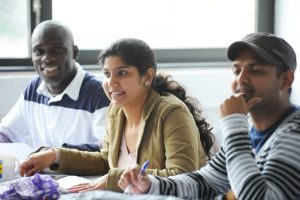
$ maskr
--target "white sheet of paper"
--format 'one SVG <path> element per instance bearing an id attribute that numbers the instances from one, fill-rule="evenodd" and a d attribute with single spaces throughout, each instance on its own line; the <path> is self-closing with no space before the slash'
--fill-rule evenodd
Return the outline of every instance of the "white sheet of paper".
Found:
<path id="1" fill-rule="evenodd" d="M 92 181 L 88 179 L 83 177 L 75 176 L 68 176 L 61 178 L 56 181 L 58 182 L 60 187 L 66 189 L 67 189 L 75 185 L 83 183 L 89 183 Z"/>

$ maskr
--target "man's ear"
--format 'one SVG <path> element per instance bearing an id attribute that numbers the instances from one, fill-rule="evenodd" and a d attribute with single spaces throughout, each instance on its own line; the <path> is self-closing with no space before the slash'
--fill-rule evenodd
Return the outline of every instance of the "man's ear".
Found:
<path id="1" fill-rule="evenodd" d="M 287 70 L 287 71 L 282 73 L 282 78 L 281 89 L 285 90 L 289 90 L 287 89 L 291 88 L 292 84 L 294 80 L 294 71 L 290 69 L 291 70 Z"/>
<path id="2" fill-rule="evenodd" d="M 77 59 L 79 55 L 79 50 L 77 46 L 78 45 L 73 45 L 73 59 L 76 60 L 77 60 Z"/>

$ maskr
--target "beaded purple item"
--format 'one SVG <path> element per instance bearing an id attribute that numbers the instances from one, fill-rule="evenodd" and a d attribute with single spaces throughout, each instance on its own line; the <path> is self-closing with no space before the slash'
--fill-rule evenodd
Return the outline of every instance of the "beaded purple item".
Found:
<path id="1" fill-rule="evenodd" d="M 11 181 L 5 182 L 0 184 L 0 199 L 3 200 L 19 199 L 24 200 L 55 200 L 59 198 L 60 196 L 59 187 L 57 182 L 48 175 L 41 175 L 37 173 L 33 176 L 29 177 L 22 177 Z"/>

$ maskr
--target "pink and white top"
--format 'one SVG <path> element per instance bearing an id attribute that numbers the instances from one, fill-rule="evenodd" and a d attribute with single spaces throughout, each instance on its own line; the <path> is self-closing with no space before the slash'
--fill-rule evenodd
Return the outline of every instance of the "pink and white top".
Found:
<path id="1" fill-rule="evenodd" d="M 118 168 L 126 168 L 133 167 L 137 162 L 137 149 L 136 149 L 132 152 L 128 152 L 124 135 L 123 133 L 120 149 L 120 151 L 118 163 Z"/>

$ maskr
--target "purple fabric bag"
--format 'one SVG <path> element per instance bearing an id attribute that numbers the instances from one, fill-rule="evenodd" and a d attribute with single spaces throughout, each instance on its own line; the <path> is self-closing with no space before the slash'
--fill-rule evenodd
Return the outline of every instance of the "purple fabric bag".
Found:
<path id="1" fill-rule="evenodd" d="M 29 177 L 22 177 L 15 180 L 10 181 L 0 184 L 0 199 L 3 200 L 21 199 L 22 200 L 45 200 L 43 199 L 51 200 L 55 200 L 59 198 L 60 197 L 60 193 L 58 188 L 58 183 L 48 175 L 41 175 L 37 173 L 33 176 Z"/>

